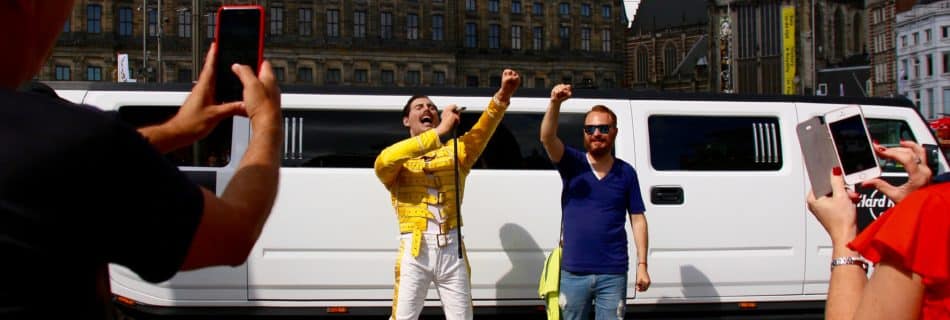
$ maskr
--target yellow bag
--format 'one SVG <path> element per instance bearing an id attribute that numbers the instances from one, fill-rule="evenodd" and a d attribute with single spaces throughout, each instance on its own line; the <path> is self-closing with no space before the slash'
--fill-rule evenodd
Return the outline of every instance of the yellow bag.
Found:
<path id="1" fill-rule="evenodd" d="M 562 251 L 559 245 L 547 256 L 540 278 L 538 292 L 541 298 L 545 300 L 547 315 L 549 320 L 560 320 L 559 309 L 559 280 Z"/>

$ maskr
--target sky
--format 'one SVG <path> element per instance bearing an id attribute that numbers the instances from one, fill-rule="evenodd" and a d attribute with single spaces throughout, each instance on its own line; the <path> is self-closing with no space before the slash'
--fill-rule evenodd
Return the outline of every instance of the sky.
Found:
<path id="1" fill-rule="evenodd" d="M 628 24 L 628 29 L 634 18 L 638 7 L 641 0 L 624 0 L 624 7 L 627 18 Z"/>

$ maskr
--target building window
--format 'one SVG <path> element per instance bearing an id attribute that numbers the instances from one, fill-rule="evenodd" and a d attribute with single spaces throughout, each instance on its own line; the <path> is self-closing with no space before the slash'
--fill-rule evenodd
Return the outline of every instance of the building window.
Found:
<path id="1" fill-rule="evenodd" d="M 157 36 L 157 11 L 154 9 L 149 9 L 148 14 L 148 32 L 149 36 Z"/>
<path id="2" fill-rule="evenodd" d="M 637 61 L 636 66 L 636 76 L 635 80 L 640 83 L 647 82 L 648 78 L 649 60 L 648 52 L 645 46 L 640 46 L 636 52 L 636 57 Z"/>
<path id="3" fill-rule="evenodd" d="M 185 38 L 190 38 L 192 31 L 192 19 L 190 10 L 180 10 L 177 17 L 178 23 L 178 37 Z"/>
<path id="4" fill-rule="evenodd" d="M 543 3 L 541 2 L 534 2 L 532 7 L 532 11 L 533 15 L 538 16 L 542 16 L 543 14 Z"/>
<path id="5" fill-rule="evenodd" d="M 434 71 L 433 76 L 433 85 L 438 86 L 444 86 L 446 83 L 446 73 L 443 71 Z"/>
<path id="6" fill-rule="evenodd" d="M 313 17 L 313 12 L 311 8 L 298 8 L 298 31 L 299 35 L 304 36 L 311 36 L 313 27 L 312 25 Z"/>
<path id="7" fill-rule="evenodd" d="M 942 73 L 947 74 L 945 73 L 950 73 L 950 52 L 945 52 L 943 53 L 942 54 Z"/>
<path id="8" fill-rule="evenodd" d="M 206 36 L 208 39 L 212 39 L 215 37 L 216 21 L 217 16 L 216 18 L 217 12 L 215 11 L 210 11 L 205 15 L 206 17 L 206 23 L 207 27 L 206 32 Z"/>
<path id="9" fill-rule="evenodd" d="M 602 43 L 602 51 L 605 52 L 610 52 L 611 50 L 611 30 L 605 27 L 602 31 L 601 41 Z"/>
<path id="10" fill-rule="evenodd" d="M 441 15 L 433 15 L 432 28 L 432 40 L 440 41 L 444 40 L 444 17 Z"/>
<path id="11" fill-rule="evenodd" d="M 926 71 L 926 75 L 929 77 L 933 76 L 934 67 L 933 66 L 933 58 L 932 54 L 927 54 L 926 57 L 926 67 L 925 65 Z"/>
<path id="12" fill-rule="evenodd" d="M 490 77 L 489 86 L 492 87 L 500 87 L 501 85 L 501 77 L 499 76 L 492 76 Z"/>
<path id="13" fill-rule="evenodd" d="M 914 58 L 913 63 L 913 79 L 918 79 L 921 77 L 920 74 L 920 62 L 919 58 Z"/>
<path id="14" fill-rule="evenodd" d="M 533 30 L 532 40 L 533 44 L 533 49 L 538 51 L 543 50 L 543 27 L 534 27 Z"/>
<path id="15" fill-rule="evenodd" d="M 68 19 L 68 17 L 64 24 L 62 32 L 65 33 L 71 32 L 71 19 Z"/>
<path id="16" fill-rule="evenodd" d="M 494 13 L 498 13 L 500 8 L 499 0 L 488 0 L 488 8 L 489 12 Z"/>
<path id="17" fill-rule="evenodd" d="M 466 23 L 465 36 L 465 48 L 475 48 L 477 45 L 477 23 Z"/>
<path id="18" fill-rule="evenodd" d="M 500 47 L 500 24 L 491 24 L 489 31 L 489 48 L 496 49 Z"/>
<path id="19" fill-rule="evenodd" d="M 559 14 L 562 15 L 569 15 L 570 13 L 570 4 L 566 2 L 561 2 L 559 5 Z"/>
<path id="20" fill-rule="evenodd" d="M 581 39 L 581 49 L 586 51 L 590 51 L 591 29 L 589 28 L 582 28 Z"/>
<path id="21" fill-rule="evenodd" d="M 380 37 L 383 39 L 391 39 L 392 37 L 393 26 L 392 17 L 392 12 L 380 12 Z"/>
<path id="22" fill-rule="evenodd" d="M 668 76 L 672 76 L 678 63 L 678 56 L 676 47 L 671 43 L 667 44 L 664 50 L 664 62 L 665 72 Z"/>
<path id="23" fill-rule="evenodd" d="M 478 87 L 478 78 L 479 77 L 470 75 L 466 77 L 466 87 L 470 87 L 475 88 L 473 87 Z"/>
<path id="24" fill-rule="evenodd" d="M 592 16 L 591 15 L 592 7 L 591 9 L 591 4 L 587 3 L 585 3 L 581 5 L 581 16 L 588 17 Z"/>
<path id="25" fill-rule="evenodd" d="M 275 78 L 276 81 L 280 82 L 284 82 L 286 79 L 286 72 L 284 67 L 274 67 L 273 70 Z"/>
<path id="26" fill-rule="evenodd" d="M 406 73 L 406 85 L 409 86 L 419 86 L 421 82 L 421 78 L 420 71 L 416 70 L 411 70 Z"/>
<path id="27" fill-rule="evenodd" d="M 602 88 L 607 89 L 611 89 L 615 87 L 615 83 L 614 79 L 606 78 L 604 79 L 602 79 Z"/>
<path id="28" fill-rule="evenodd" d="M 335 9 L 331 10 L 326 10 L 326 36 L 335 38 L 340 36 L 340 28 L 339 30 L 340 24 L 339 15 L 340 11 Z"/>
<path id="29" fill-rule="evenodd" d="M 283 7 L 269 7 L 268 17 L 270 21 L 269 26 L 270 35 L 278 36 L 283 34 Z"/>
<path id="30" fill-rule="evenodd" d="M 361 11 L 357 10 L 359 11 L 354 11 L 354 31 L 353 38 L 366 38 L 366 11 Z"/>
<path id="31" fill-rule="evenodd" d="M 86 31 L 89 33 L 101 33 L 102 5 L 87 5 L 87 26 Z"/>
<path id="32" fill-rule="evenodd" d="M 950 88 L 944 88 L 943 91 L 943 113 L 946 114 L 950 114 Z"/>
<path id="33" fill-rule="evenodd" d="M 55 68 L 55 77 L 54 79 L 58 81 L 67 81 L 71 80 L 71 72 L 70 67 L 63 65 L 56 65 Z"/>
<path id="34" fill-rule="evenodd" d="M 605 19 L 610 19 L 611 17 L 611 6 L 609 5 L 603 5 L 602 8 L 602 17 Z"/>
<path id="35" fill-rule="evenodd" d="M 406 29 L 407 35 L 407 40 L 415 40 L 419 38 L 419 20 L 417 14 L 408 14 L 406 19 L 407 19 L 406 23 L 407 31 Z"/>
<path id="36" fill-rule="evenodd" d="M 355 69 L 354 72 L 354 82 L 359 83 L 367 83 L 368 81 L 368 70 L 364 69 Z"/>
<path id="37" fill-rule="evenodd" d="M 898 80 L 909 80 L 909 72 L 910 72 L 907 59 L 902 59 L 901 62 L 901 68 L 899 72 L 902 78 Z"/>
<path id="38" fill-rule="evenodd" d="M 474 12 L 477 9 L 476 0 L 465 0 L 466 2 L 466 11 Z"/>
<path id="39" fill-rule="evenodd" d="M 102 81 L 102 68 L 97 66 L 89 66 L 85 69 L 87 69 L 86 78 L 87 81 Z"/>
<path id="40" fill-rule="evenodd" d="M 313 81 L 313 69 L 308 67 L 303 67 L 305 68 L 298 68 L 297 73 L 297 82 L 312 83 Z"/>
<path id="41" fill-rule="evenodd" d="M 723 116 L 713 117 L 652 115 L 648 119 L 650 160 L 654 169 L 660 171 L 777 171 L 782 168 L 783 160 L 782 139 L 779 120 L 773 117 Z"/>
<path id="42" fill-rule="evenodd" d="M 512 26 L 511 29 L 511 48 L 514 50 L 521 50 L 522 28 L 521 26 Z"/>
<path id="43" fill-rule="evenodd" d="M 942 26 L 941 29 L 941 38 L 943 39 L 947 39 L 949 36 L 950 38 L 950 26 Z"/>
<path id="44" fill-rule="evenodd" d="M 931 29 L 926 29 L 924 32 L 924 39 L 925 43 L 927 43 L 931 42 L 932 38 L 932 34 Z"/>
<path id="45" fill-rule="evenodd" d="M 545 79 L 546 78 L 540 77 L 535 77 L 534 80 L 534 88 L 546 88 Z"/>
<path id="46" fill-rule="evenodd" d="M 912 35 L 912 41 L 911 45 L 914 46 L 919 44 L 920 43 L 919 38 L 919 34 L 918 32 L 914 32 Z"/>
<path id="47" fill-rule="evenodd" d="M 559 35 L 561 48 L 566 50 L 570 49 L 570 27 L 565 26 L 561 26 L 559 29 Z"/>
<path id="48" fill-rule="evenodd" d="M 513 0 L 512 3 L 511 7 L 512 11 L 512 14 L 522 14 L 522 2 L 518 0 Z"/>
<path id="49" fill-rule="evenodd" d="M 119 36 L 127 37 L 132 35 L 133 31 L 133 13 L 132 8 L 126 7 L 120 7 L 119 10 L 119 28 L 118 32 Z"/>
<path id="50" fill-rule="evenodd" d="M 331 68 L 326 71 L 325 83 L 329 85 L 335 85 L 340 84 L 341 80 L 341 70 L 337 68 Z"/>
<path id="51" fill-rule="evenodd" d="M 902 48 L 906 48 L 908 45 L 908 40 L 906 35 L 903 35 L 900 37 L 901 41 L 901 46 Z"/>
<path id="52" fill-rule="evenodd" d="M 183 68 L 179 68 L 177 71 L 177 81 L 181 83 L 190 83 L 192 80 L 192 73 L 191 69 Z"/>
<path id="53" fill-rule="evenodd" d="M 394 74 L 392 70 L 382 70 L 381 73 L 381 82 L 384 84 L 393 84 L 394 82 Z"/>

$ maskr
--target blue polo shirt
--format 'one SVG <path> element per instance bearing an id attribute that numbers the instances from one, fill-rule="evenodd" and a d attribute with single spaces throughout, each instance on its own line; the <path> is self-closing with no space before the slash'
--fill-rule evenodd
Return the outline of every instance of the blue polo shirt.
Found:
<path id="1" fill-rule="evenodd" d="M 626 273 L 629 267 L 628 244 L 625 228 L 628 213 L 643 213 L 645 209 L 640 192 L 637 174 L 631 165 L 620 159 L 616 159 L 607 175 L 601 180 L 596 177 L 584 151 L 566 146 L 561 160 L 556 165 L 562 180 L 563 186 L 561 200 L 563 213 L 563 249 L 562 268 L 573 273 L 591 273 L 614 274 Z"/>

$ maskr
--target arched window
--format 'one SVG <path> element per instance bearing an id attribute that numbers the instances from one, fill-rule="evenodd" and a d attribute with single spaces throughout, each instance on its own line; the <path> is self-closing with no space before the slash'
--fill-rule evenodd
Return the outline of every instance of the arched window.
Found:
<path id="1" fill-rule="evenodd" d="M 679 62 L 679 57 L 675 45 L 671 42 L 667 42 L 664 49 L 664 69 L 666 76 L 672 76 Z"/>
<path id="2" fill-rule="evenodd" d="M 864 27 L 861 12 L 856 12 L 852 21 L 852 32 L 853 30 L 852 39 L 853 43 L 852 48 L 855 53 L 859 53 L 866 52 L 865 48 L 866 44 L 863 42 L 864 36 Z"/>
<path id="3" fill-rule="evenodd" d="M 846 18 L 843 11 L 840 7 L 836 9 L 834 24 L 834 31 L 835 45 L 834 52 L 836 57 L 841 58 L 845 58 L 847 50 L 846 45 L 847 45 L 846 38 Z"/>
<path id="4" fill-rule="evenodd" d="M 648 82 L 649 60 L 648 51 L 646 47 L 641 45 L 637 48 L 636 53 L 636 82 Z"/>

